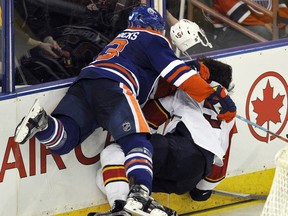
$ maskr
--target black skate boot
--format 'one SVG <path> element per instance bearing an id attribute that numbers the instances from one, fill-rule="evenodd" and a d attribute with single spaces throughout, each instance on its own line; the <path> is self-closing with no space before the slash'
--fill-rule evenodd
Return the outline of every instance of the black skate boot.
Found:
<path id="1" fill-rule="evenodd" d="M 113 205 L 112 209 L 106 212 L 101 213 L 95 212 L 89 213 L 88 216 L 131 216 L 131 214 L 124 210 L 124 205 L 125 207 L 126 202 L 122 200 L 115 200 Z"/>
<path id="2" fill-rule="evenodd" d="M 149 196 L 149 192 L 147 188 L 143 185 L 133 185 L 130 190 L 126 204 L 124 207 L 125 210 L 133 215 L 148 216 L 177 216 L 177 212 L 173 210 L 162 205 L 155 200 L 151 197 Z"/>
<path id="3" fill-rule="evenodd" d="M 14 138 L 15 142 L 19 143 L 20 144 L 24 144 L 24 143 L 38 132 L 43 130 L 48 127 L 48 117 L 45 111 L 41 105 L 40 106 L 39 101 L 37 98 L 29 111 L 26 117 L 23 118 L 16 128 Z"/>

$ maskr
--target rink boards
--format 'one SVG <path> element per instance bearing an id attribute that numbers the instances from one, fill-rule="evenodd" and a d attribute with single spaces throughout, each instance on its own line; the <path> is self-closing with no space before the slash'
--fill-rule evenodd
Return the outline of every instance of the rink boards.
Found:
<path id="1" fill-rule="evenodd" d="M 35 98 L 39 98 L 40 102 L 50 113 L 65 93 L 69 85 L 62 82 L 51 86 L 35 88 L 29 87 L 19 90 L 17 94 L 0 96 L 0 105 L 1 109 L 0 148 L 0 215 L 4 216 L 81 215 L 85 215 L 90 211 L 102 211 L 108 209 L 107 200 L 97 187 L 95 181 L 96 171 L 99 167 L 99 155 L 107 139 L 107 133 L 98 128 L 82 145 L 66 155 L 62 156 L 53 155 L 42 146 L 33 138 L 24 145 L 17 145 L 12 138 L 17 124 L 29 109 Z M 210 55 L 233 66 L 233 80 L 235 87 L 232 97 L 237 105 L 239 115 L 263 126 L 274 132 L 284 136 L 288 133 L 287 118 L 288 67 L 287 63 L 288 55 L 288 40 L 283 40 L 278 42 L 268 43 L 261 47 L 250 46 L 243 50 L 231 50 L 224 53 L 216 52 Z M 286 143 L 274 137 L 259 129 L 250 126 L 244 121 L 237 119 L 237 126 L 238 132 L 233 138 L 227 178 L 216 189 L 247 194 L 268 194 L 273 178 L 275 165 L 274 160 L 275 155 Z M 181 196 L 162 194 L 152 194 L 156 199 L 176 210 L 181 214 L 199 211 L 244 200 L 242 198 L 213 195 L 209 201 L 201 203 L 192 201 L 187 193 Z"/>

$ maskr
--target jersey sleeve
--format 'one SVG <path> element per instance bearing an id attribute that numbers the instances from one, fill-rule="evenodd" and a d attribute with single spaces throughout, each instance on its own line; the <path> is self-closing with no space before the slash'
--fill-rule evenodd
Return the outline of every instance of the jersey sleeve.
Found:
<path id="1" fill-rule="evenodd" d="M 153 99 L 156 99 L 171 95 L 173 95 L 177 89 L 176 86 L 175 86 L 170 83 L 169 83 L 161 77 L 160 77 L 158 81 L 158 82 L 155 93 L 154 92 Z"/>
<path id="2" fill-rule="evenodd" d="M 151 128 L 157 130 L 159 126 L 160 126 L 164 123 L 169 119 L 171 118 L 170 114 L 162 105 L 158 99 L 152 99 L 154 100 L 149 100 L 142 109 L 147 122 Z"/>
<path id="3" fill-rule="evenodd" d="M 224 0 L 215 0 L 213 4 L 213 8 L 217 11 L 218 11 L 222 14 L 229 17 L 232 20 L 238 23 L 242 23 L 247 17 L 251 15 L 251 12 L 246 4 L 240 1 L 236 0 L 222 1 Z"/>
<path id="4" fill-rule="evenodd" d="M 194 74 L 196 75 L 191 76 L 180 85 L 179 88 L 186 92 L 188 95 L 197 101 L 200 102 L 207 98 L 208 96 L 214 92 L 213 88 L 203 79 L 198 74 Z"/>

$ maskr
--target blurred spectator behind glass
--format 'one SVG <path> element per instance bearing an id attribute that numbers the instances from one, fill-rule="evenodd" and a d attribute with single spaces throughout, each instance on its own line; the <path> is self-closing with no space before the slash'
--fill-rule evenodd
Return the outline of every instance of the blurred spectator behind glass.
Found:
<path id="1" fill-rule="evenodd" d="M 15 52 L 17 57 L 19 58 L 28 50 L 34 47 L 39 46 L 43 50 L 47 52 L 47 54 L 55 58 L 59 58 L 59 54 L 57 54 L 61 49 L 60 47 L 51 35 L 48 12 L 46 7 L 43 1 L 35 0 L 14 0 L 14 15 L 15 37 Z"/>
<path id="2" fill-rule="evenodd" d="M 99 52 L 111 41 L 111 37 L 115 37 L 117 33 L 127 27 L 127 21 L 130 11 L 134 6 L 139 4 L 139 0 L 40 0 L 15 0 L 15 31 L 17 36 L 15 50 L 17 54 L 18 63 L 15 77 L 17 85 L 28 84 L 37 84 L 77 76 L 82 68 L 88 65 Z"/>
<path id="3" fill-rule="evenodd" d="M 240 1 L 234 0 L 213 0 L 213 8 L 221 14 L 227 16 L 232 20 L 239 23 L 246 28 L 268 40 L 272 40 L 272 18 L 269 16 L 264 14 L 260 11 Z M 258 42 L 240 32 L 216 19 L 214 19 L 213 22 L 216 31 L 215 38 L 216 36 L 215 43 L 221 48 L 226 48 L 244 45 Z M 287 30 L 288 18 L 288 10 L 287 6 L 283 0 L 279 0 L 278 24 L 279 30 L 279 38 L 287 37 L 288 29 Z M 272 12 L 272 0 L 264 0 L 258 1 L 254 0 L 254 2 L 259 4 Z"/>

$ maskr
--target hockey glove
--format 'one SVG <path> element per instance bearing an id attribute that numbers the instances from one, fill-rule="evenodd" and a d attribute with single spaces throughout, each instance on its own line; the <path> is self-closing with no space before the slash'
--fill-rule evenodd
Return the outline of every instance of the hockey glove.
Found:
<path id="1" fill-rule="evenodd" d="M 200 190 L 195 187 L 195 188 L 190 191 L 189 193 L 192 199 L 196 201 L 205 201 L 209 199 L 212 193 L 212 190 Z"/>
<path id="2" fill-rule="evenodd" d="M 215 92 L 210 95 L 207 99 L 210 104 L 214 105 L 218 103 L 220 103 L 221 107 L 221 110 L 217 117 L 221 120 L 225 120 L 228 123 L 234 119 L 236 115 L 236 105 L 227 93 L 227 90 L 223 87 L 219 85 L 219 86 L 214 87 Z"/>

